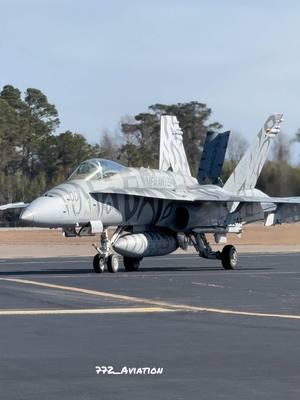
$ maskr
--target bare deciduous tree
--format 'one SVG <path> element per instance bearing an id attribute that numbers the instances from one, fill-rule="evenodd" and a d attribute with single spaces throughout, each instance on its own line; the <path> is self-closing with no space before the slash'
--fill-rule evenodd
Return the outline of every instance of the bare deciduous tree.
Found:
<path id="1" fill-rule="evenodd" d="M 271 159 L 276 162 L 283 162 L 287 163 L 289 161 L 290 157 L 290 143 L 291 145 L 289 138 L 281 132 L 278 136 L 274 141 L 271 150 Z"/>
<path id="2" fill-rule="evenodd" d="M 237 164 L 240 160 L 244 154 L 248 146 L 248 143 L 246 139 L 240 134 L 236 132 L 232 132 L 230 135 L 227 150 L 227 155 L 226 153 L 227 158 L 235 164 Z"/>

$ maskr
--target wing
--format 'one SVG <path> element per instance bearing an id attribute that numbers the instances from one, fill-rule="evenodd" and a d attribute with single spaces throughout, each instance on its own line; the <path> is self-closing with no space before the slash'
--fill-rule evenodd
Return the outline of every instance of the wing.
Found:
<path id="1" fill-rule="evenodd" d="M 28 203 L 21 202 L 18 202 L 14 203 L 9 203 L 4 205 L 0 205 L 0 211 L 5 211 L 3 210 L 11 209 L 24 208 L 28 206 Z"/>
<path id="2" fill-rule="evenodd" d="M 118 189 L 114 188 L 98 192 L 92 192 L 90 193 L 94 198 L 102 194 L 117 194 L 133 196 L 152 198 L 179 201 L 194 201 L 194 196 L 190 195 L 188 191 L 178 191 L 166 189 L 154 189 L 134 188 Z"/>
<path id="3" fill-rule="evenodd" d="M 127 189 L 116 188 L 106 189 L 102 191 L 89 193 L 93 196 L 96 196 L 102 194 L 117 194 L 134 196 L 147 197 L 177 201 L 200 202 L 225 202 L 248 203 L 275 204 L 300 204 L 300 197 L 280 197 L 258 196 L 234 195 L 225 192 L 219 187 L 211 185 L 205 185 L 204 187 L 195 189 L 187 190 L 154 189 L 136 188 L 125 188 Z"/>
<path id="4" fill-rule="evenodd" d="M 103 194 L 115 194 L 162 199 L 177 202 L 193 203 L 198 202 L 214 202 L 218 203 L 222 202 L 231 205 L 235 205 L 228 214 L 226 221 L 228 225 L 244 223 L 249 223 L 264 220 L 266 226 L 284 223 L 290 223 L 300 221 L 300 197 L 280 197 L 258 196 L 252 196 L 232 195 L 225 192 L 219 187 L 208 185 L 204 187 L 191 190 L 150 189 L 138 188 L 116 189 L 110 189 L 103 191 L 89 193 L 99 201 L 102 200 L 98 198 Z"/>

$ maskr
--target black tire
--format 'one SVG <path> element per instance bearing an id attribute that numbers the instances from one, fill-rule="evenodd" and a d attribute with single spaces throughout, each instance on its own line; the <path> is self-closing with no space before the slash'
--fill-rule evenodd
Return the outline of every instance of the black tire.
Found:
<path id="1" fill-rule="evenodd" d="M 223 249 L 221 255 L 221 259 L 222 265 L 224 269 L 232 270 L 237 268 L 237 263 L 238 259 L 237 252 L 236 248 L 232 245 L 226 245 Z"/>
<path id="2" fill-rule="evenodd" d="M 140 266 L 140 262 L 142 259 L 142 257 L 138 258 L 127 257 L 123 257 L 123 263 L 126 270 L 127 271 L 129 272 L 138 271 Z"/>
<path id="3" fill-rule="evenodd" d="M 114 273 L 118 272 L 119 266 L 118 256 L 115 254 L 113 254 L 109 256 L 107 260 L 107 266 L 108 270 L 110 273 Z"/>
<path id="4" fill-rule="evenodd" d="M 105 266 L 105 258 L 99 254 L 96 254 L 94 257 L 93 262 L 93 266 L 94 270 L 96 273 L 100 273 L 104 272 Z"/>

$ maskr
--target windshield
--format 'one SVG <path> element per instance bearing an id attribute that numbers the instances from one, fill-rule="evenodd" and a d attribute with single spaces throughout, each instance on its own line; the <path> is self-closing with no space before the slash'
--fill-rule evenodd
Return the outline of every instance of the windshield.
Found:
<path id="1" fill-rule="evenodd" d="M 91 159 L 85 161 L 81 163 L 68 179 L 69 180 L 79 179 L 86 180 L 97 180 L 105 178 L 113 175 L 126 169 L 124 166 L 115 162 L 110 160 L 100 159 Z"/>

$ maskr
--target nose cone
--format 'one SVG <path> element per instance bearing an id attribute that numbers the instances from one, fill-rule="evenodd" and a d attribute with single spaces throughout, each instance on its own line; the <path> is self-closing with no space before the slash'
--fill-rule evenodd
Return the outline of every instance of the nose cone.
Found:
<path id="1" fill-rule="evenodd" d="M 22 221 L 29 222 L 29 223 L 33 222 L 33 213 L 31 211 L 26 208 L 26 209 L 23 210 L 21 214 L 20 218 Z"/>
<path id="2" fill-rule="evenodd" d="M 62 199 L 58 197 L 48 197 L 44 196 L 38 198 L 31 203 L 29 205 L 26 209 L 24 209 L 20 216 L 20 220 L 30 223 L 32 223 L 37 226 L 57 227 L 62 225 L 67 215 L 67 210 L 65 205 Z"/>

